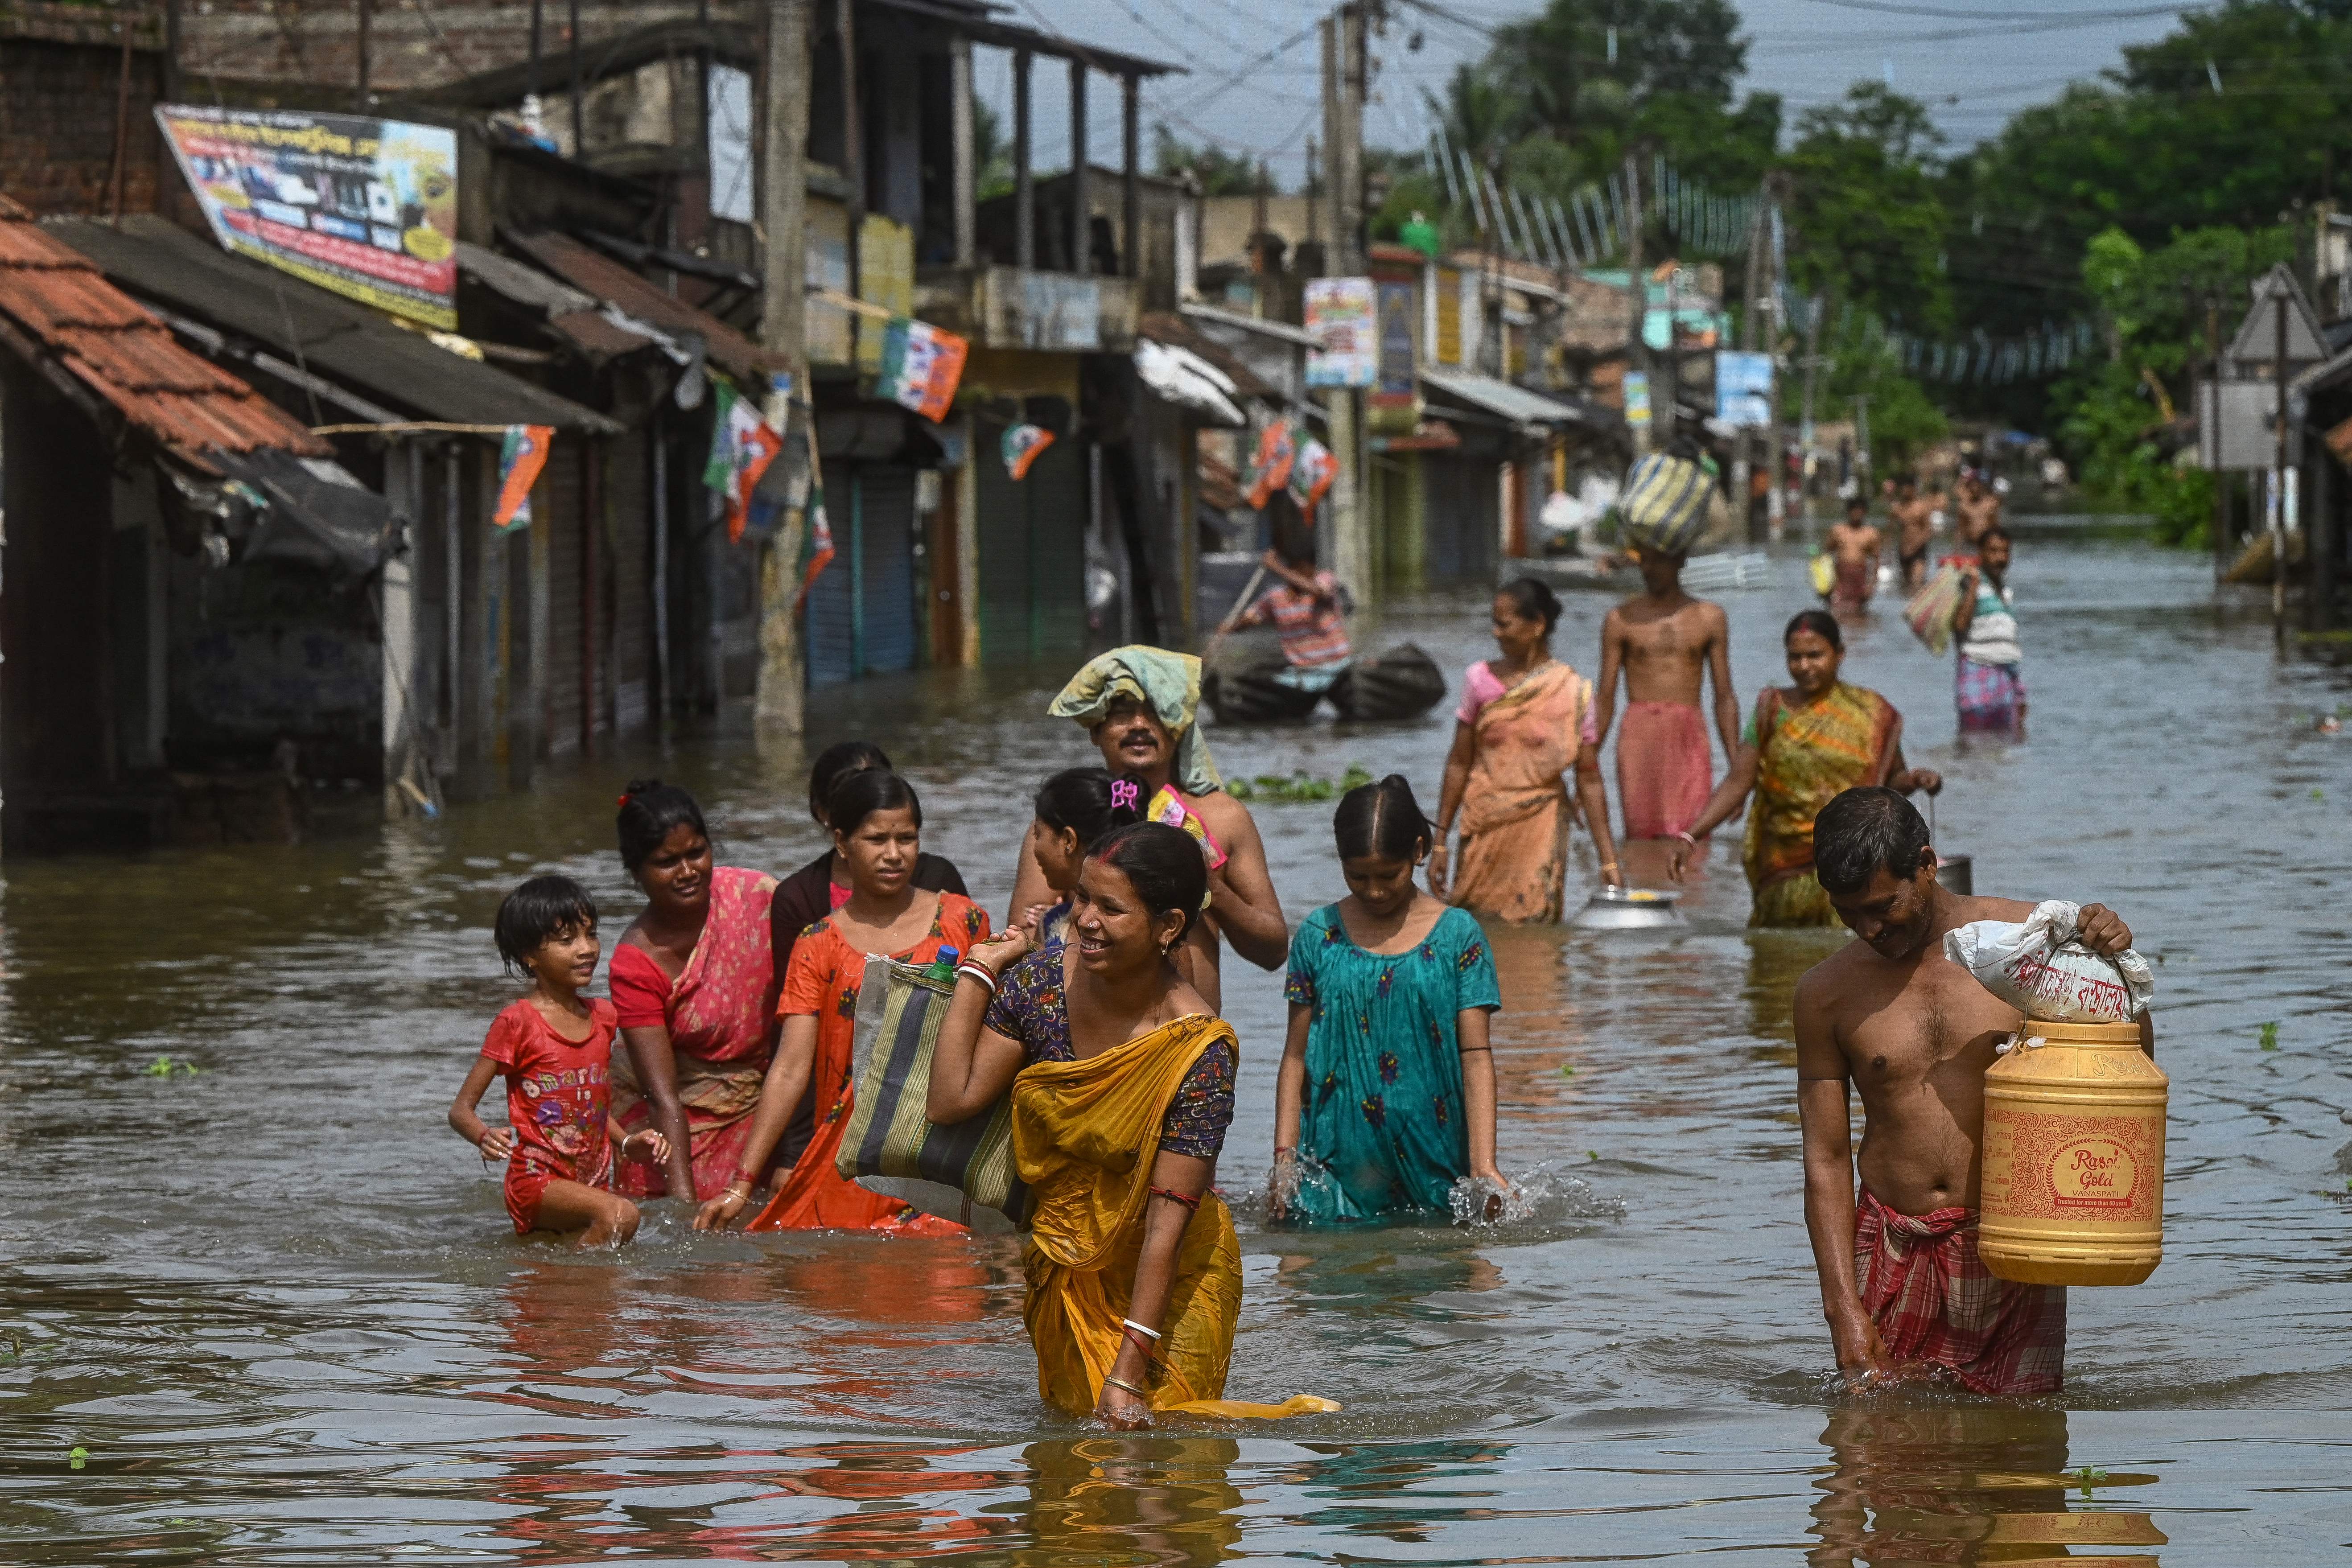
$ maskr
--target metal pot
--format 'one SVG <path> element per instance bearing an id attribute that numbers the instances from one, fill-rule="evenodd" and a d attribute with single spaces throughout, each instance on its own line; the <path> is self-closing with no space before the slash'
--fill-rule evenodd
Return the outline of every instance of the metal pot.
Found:
<path id="1" fill-rule="evenodd" d="M 1682 894 L 1677 890 L 1617 888 L 1605 885 L 1599 889 L 1586 905 L 1566 923 L 1573 930 L 1604 931 L 1662 931 L 1686 929 L 1688 921 L 1674 907 Z"/>
<path id="2" fill-rule="evenodd" d="M 1946 856 L 1939 852 L 1937 858 L 1937 882 L 1947 890 L 1962 897 L 1973 897 L 1972 855 Z"/>

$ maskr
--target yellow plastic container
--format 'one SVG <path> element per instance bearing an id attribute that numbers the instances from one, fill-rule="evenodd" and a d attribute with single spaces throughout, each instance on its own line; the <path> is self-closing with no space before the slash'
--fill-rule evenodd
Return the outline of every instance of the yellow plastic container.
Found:
<path id="1" fill-rule="evenodd" d="M 2133 1285 L 2147 1279 L 2161 1260 L 2168 1076 L 2141 1050 L 2139 1026 L 2027 1021 L 2020 1037 L 2045 1043 L 2008 1052 L 1986 1074 L 1979 1253 L 1992 1275 L 2015 1282 L 2054 1285 Z"/>

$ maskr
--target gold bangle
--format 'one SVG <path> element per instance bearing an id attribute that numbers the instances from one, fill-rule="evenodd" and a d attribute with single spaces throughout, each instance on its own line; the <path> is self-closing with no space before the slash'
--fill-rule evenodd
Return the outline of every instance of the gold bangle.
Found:
<path id="1" fill-rule="evenodd" d="M 1148 1391 L 1110 1374 L 1106 1374 L 1103 1379 L 1105 1384 L 1119 1388 L 1148 1403 L 1150 1397 Z"/>

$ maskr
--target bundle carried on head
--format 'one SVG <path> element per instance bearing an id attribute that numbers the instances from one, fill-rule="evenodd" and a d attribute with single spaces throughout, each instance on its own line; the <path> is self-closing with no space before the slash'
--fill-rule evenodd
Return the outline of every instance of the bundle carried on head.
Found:
<path id="1" fill-rule="evenodd" d="M 1643 551 L 1678 556 L 1686 555 L 1706 533 L 1717 491 L 1713 476 L 1697 458 L 1659 451 L 1639 459 L 1629 472 L 1617 505 L 1627 540 Z"/>

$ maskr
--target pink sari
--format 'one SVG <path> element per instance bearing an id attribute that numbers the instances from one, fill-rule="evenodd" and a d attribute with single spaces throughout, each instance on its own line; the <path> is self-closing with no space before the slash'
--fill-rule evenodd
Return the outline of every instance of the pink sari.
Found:
<path id="1" fill-rule="evenodd" d="M 781 1027 L 774 1010 L 780 984 L 773 965 L 770 910 L 778 880 L 763 873 L 722 866 L 714 871 L 710 905 L 703 933 L 668 994 L 667 1018 L 675 1061 L 675 1083 L 688 1122 L 697 1198 L 713 1197 L 733 1179 Z M 612 1058 L 612 1109 L 624 1129 L 631 1132 L 652 1124 L 632 1056 L 625 1045 Z M 614 1190 L 632 1196 L 660 1195 L 667 1185 L 659 1166 L 633 1160 L 619 1165 Z"/>

